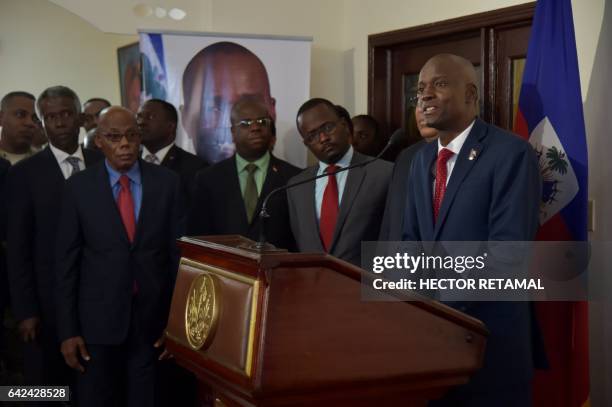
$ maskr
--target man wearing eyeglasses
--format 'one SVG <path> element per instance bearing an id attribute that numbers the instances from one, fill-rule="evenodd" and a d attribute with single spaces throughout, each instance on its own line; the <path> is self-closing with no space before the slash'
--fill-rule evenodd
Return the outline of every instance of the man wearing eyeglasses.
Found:
<path id="1" fill-rule="evenodd" d="M 232 136 L 236 149 L 235 155 L 199 172 L 196 178 L 195 197 L 190 216 L 189 227 L 189 234 L 197 235 L 218 234 L 239 234 L 258 241 L 261 223 L 258 215 L 264 198 L 275 188 L 285 185 L 290 178 L 299 173 L 299 169 L 288 163 L 273 156 L 270 151 L 275 139 L 275 129 L 274 122 L 266 105 L 257 99 L 245 97 L 234 104 L 231 111 Z M 266 222 L 266 235 L 268 241 L 278 247 L 291 250 L 296 247 L 289 225 L 288 208 L 285 194 L 277 194 L 270 199 L 268 206 L 270 217 Z"/>
<path id="2" fill-rule="evenodd" d="M 53 267 L 55 259 L 54 244 L 57 238 L 58 216 L 61 205 L 61 192 L 67 178 L 102 159 L 99 153 L 85 150 L 80 147 L 78 139 L 81 122 L 81 107 L 79 99 L 75 92 L 65 86 L 54 86 L 43 91 L 36 103 L 49 143 L 45 149 L 13 166 L 7 177 L 8 216 L 7 229 L 7 262 L 13 314 L 18 323 L 19 336 L 24 343 L 24 371 L 27 385 L 67 385 L 71 374 L 63 363 L 56 334 L 55 296 Z"/>
<path id="3" fill-rule="evenodd" d="M 137 114 L 137 124 L 142 136 L 142 159 L 150 163 L 161 165 L 176 172 L 180 176 L 185 201 L 188 207 L 192 194 L 192 188 L 196 172 L 207 165 L 202 159 L 178 147 L 175 143 L 178 115 L 176 108 L 171 104 L 163 100 L 157 99 L 150 99 L 141 106 Z"/>
<path id="4" fill-rule="evenodd" d="M 153 406 L 155 399 L 156 360 L 166 358 L 167 353 L 163 350 L 163 332 L 167 319 L 178 262 L 178 251 L 174 240 L 183 232 L 180 178 L 168 169 L 139 160 L 140 135 L 133 112 L 121 107 L 109 107 L 101 115 L 96 134 L 96 143 L 107 159 L 102 162 L 72 177 L 66 185 L 60 218 L 57 247 L 56 285 L 59 340 L 66 364 L 77 371 L 77 396 L 79 405 L 88 406 L 126 405 L 131 406 Z"/>
<path id="5" fill-rule="evenodd" d="M 300 252 L 324 252 L 360 266 L 361 241 L 377 240 L 393 165 L 383 161 L 376 161 L 368 165 L 351 169 L 334 175 L 335 171 L 350 165 L 363 162 L 372 158 L 354 151 L 350 143 L 352 136 L 348 121 L 339 112 L 337 106 L 325 99 L 315 98 L 304 103 L 297 112 L 297 126 L 304 143 L 319 161 L 319 164 L 305 170 L 289 182 L 299 182 L 326 172 L 330 175 L 291 189 L 287 191 L 290 211 L 291 227 Z"/>

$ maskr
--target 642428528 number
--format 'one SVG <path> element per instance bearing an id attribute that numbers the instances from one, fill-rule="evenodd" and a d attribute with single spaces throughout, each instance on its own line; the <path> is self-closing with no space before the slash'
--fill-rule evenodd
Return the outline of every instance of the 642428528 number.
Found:
<path id="1" fill-rule="evenodd" d="M 14 401 L 18 400 L 23 401 L 70 401 L 70 391 L 68 386 L 0 386 L 0 401 Z"/>

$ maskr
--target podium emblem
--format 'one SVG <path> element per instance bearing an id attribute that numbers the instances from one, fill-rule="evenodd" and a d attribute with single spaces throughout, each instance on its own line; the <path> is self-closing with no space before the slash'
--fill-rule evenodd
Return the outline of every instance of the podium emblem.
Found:
<path id="1" fill-rule="evenodd" d="M 218 318 L 220 302 L 218 284 L 215 277 L 208 273 L 202 273 L 195 278 L 192 283 L 188 295 L 185 312 L 185 322 L 186 336 L 190 346 L 195 350 L 199 350 L 208 346 L 211 342 L 215 332 Z"/>

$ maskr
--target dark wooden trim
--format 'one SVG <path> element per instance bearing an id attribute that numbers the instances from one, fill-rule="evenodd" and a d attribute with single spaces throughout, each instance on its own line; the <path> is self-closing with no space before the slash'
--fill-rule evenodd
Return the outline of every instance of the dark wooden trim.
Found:
<path id="1" fill-rule="evenodd" d="M 495 106 L 499 102 L 496 87 L 498 75 L 498 51 L 496 42 L 497 32 L 505 30 L 530 25 L 535 11 L 535 1 L 518 5 L 408 28 L 375 34 L 368 36 L 368 88 L 367 103 L 368 112 L 383 121 L 382 125 L 387 126 L 391 125 L 392 117 L 392 80 L 391 73 L 394 47 L 413 44 L 421 46 L 430 43 L 438 43 L 445 41 L 450 37 L 455 40 L 460 38 L 477 36 L 481 37 L 482 86 L 480 90 L 484 108 L 480 115 L 487 121 L 495 123 L 499 114 Z M 386 75 L 383 83 L 382 72 Z"/>

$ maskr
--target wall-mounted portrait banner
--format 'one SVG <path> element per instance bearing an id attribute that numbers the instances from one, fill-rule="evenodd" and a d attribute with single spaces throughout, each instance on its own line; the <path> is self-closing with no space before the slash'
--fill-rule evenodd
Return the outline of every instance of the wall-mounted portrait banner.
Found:
<path id="1" fill-rule="evenodd" d="M 272 151 L 275 155 L 301 167 L 306 166 L 306 150 L 296 129 L 295 116 L 300 105 L 309 98 L 310 78 L 311 38 L 295 37 L 259 36 L 207 33 L 159 32 L 140 31 L 140 49 L 142 60 L 142 99 L 158 98 L 166 100 L 177 107 L 180 119 L 176 143 L 181 147 L 196 154 L 210 163 L 215 163 L 232 155 L 234 151 L 231 132 L 230 113 L 232 105 L 240 98 L 246 96 L 259 100 L 267 106 L 270 116 L 276 120 L 276 141 Z"/>

